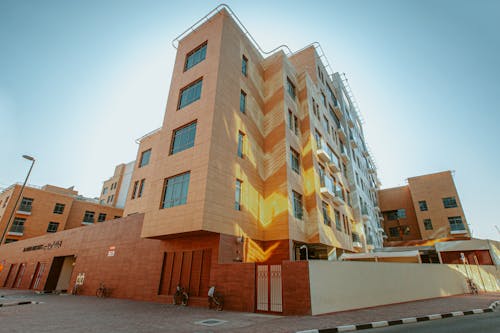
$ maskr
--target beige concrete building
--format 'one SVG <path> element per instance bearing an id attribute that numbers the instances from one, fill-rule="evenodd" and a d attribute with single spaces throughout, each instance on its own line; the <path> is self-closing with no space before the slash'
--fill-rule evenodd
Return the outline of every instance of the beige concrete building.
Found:
<path id="1" fill-rule="evenodd" d="M 74 188 L 63 188 L 51 185 L 47 185 L 40 187 L 29 185 L 24 188 L 17 207 L 14 207 L 22 186 L 18 184 L 14 184 L 0 193 L 0 231 L 4 231 L 12 212 L 15 211 L 3 243 L 8 243 L 69 229 L 114 219 L 122 216 L 123 210 L 109 206 L 99 204 L 97 200 L 80 196 Z"/>
<path id="2" fill-rule="evenodd" d="M 445 240 L 464 239 L 469 239 L 471 235 L 452 175 L 451 170 L 437 173 L 414 177 L 408 179 L 408 185 L 400 187 L 384 189 L 379 191 L 380 208 L 384 218 L 384 228 L 388 236 L 385 246 L 411 245 L 413 240 L 432 240 L 441 239 Z"/>
<path id="3" fill-rule="evenodd" d="M 100 193 L 99 203 L 103 205 L 108 205 L 119 208 L 124 208 L 128 193 L 130 185 L 132 174 L 134 168 L 135 160 L 125 164 L 123 163 L 116 166 L 113 176 L 103 182 L 103 185 Z"/>
<path id="4" fill-rule="evenodd" d="M 376 193 L 378 183 L 374 163 L 366 147 L 359 111 L 346 79 L 331 69 L 318 43 L 293 53 L 285 46 L 267 53 L 262 51 L 244 27 L 225 9 L 221 9 L 174 40 L 177 52 L 163 126 L 141 138 L 124 214 L 145 213 L 142 237 L 164 239 L 188 236 L 194 237 L 214 233 L 220 235 L 219 248 L 228 241 L 231 245 L 227 259 L 246 261 L 291 260 L 303 258 L 333 259 L 343 252 L 364 252 L 382 244 Z"/>

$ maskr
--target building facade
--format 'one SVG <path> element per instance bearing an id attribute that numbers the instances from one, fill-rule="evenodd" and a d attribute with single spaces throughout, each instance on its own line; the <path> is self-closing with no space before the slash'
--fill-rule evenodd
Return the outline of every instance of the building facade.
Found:
<path id="1" fill-rule="evenodd" d="M 367 251 L 376 246 L 382 246 L 381 228 L 377 208 L 377 177 L 373 161 L 368 152 L 358 111 L 346 79 L 329 68 L 319 45 L 311 45 L 294 53 L 283 47 L 264 58 L 259 46 L 252 41 L 247 31 L 224 8 L 205 21 L 176 40 L 177 52 L 163 126 L 141 139 L 124 214 L 145 213 L 142 237 L 164 239 L 215 232 L 223 239 L 238 240 L 232 259 L 247 262 L 272 260 L 335 259 L 340 253 Z"/>
<path id="2" fill-rule="evenodd" d="M 131 182 L 132 173 L 134 169 L 135 160 L 126 164 L 120 164 L 116 166 L 113 176 L 103 182 L 103 185 L 100 193 L 99 203 L 103 205 L 110 205 L 114 207 L 120 208 L 124 208 L 128 193 Z"/>
<path id="3" fill-rule="evenodd" d="M 408 179 L 408 185 L 394 188 L 379 190 L 379 200 L 384 220 L 384 228 L 387 235 L 386 246 L 409 245 L 408 241 L 444 239 L 450 240 L 469 239 L 471 235 L 452 175 L 451 170 L 437 173 L 414 177 Z"/>
<path id="4" fill-rule="evenodd" d="M 4 231 L 12 212 L 15 211 L 3 243 L 8 243 L 69 229 L 122 217 L 123 210 L 109 206 L 101 205 L 95 200 L 81 196 L 72 188 L 63 188 L 51 185 L 37 187 L 30 185 L 25 187 L 17 207 L 14 207 L 22 186 L 15 183 L 0 193 L 0 230 Z"/>

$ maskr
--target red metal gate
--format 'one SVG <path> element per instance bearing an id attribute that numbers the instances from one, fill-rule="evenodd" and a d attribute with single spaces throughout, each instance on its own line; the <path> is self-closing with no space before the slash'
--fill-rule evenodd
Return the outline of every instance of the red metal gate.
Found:
<path id="1" fill-rule="evenodd" d="M 282 286 L 281 265 L 257 265 L 256 277 L 257 305 L 257 311 L 268 312 L 277 312 L 281 313 L 283 311 L 282 290 Z"/>

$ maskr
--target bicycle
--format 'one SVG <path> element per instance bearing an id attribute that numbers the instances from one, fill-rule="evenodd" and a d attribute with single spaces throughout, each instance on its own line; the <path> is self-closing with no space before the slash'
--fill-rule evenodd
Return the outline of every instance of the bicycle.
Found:
<path id="1" fill-rule="evenodd" d="M 221 311 L 223 310 L 224 302 L 224 298 L 222 294 L 215 291 L 215 286 L 211 286 L 208 292 L 208 309 L 212 309 L 214 306 L 217 311 Z"/>
<path id="2" fill-rule="evenodd" d="M 173 299 L 173 303 L 174 305 L 178 305 L 187 306 L 189 298 L 189 294 L 188 293 L 184 288 L 179 285 L 177 285 L 175 295 L 174 293 Z"/>
<path id="3" fill-rule="evenodd" d="M 71 292 L 72 295 L 77 295 L 81 293 L 83 288 L 83 285 L 81 284 L 75 284 Z"/>
<path id="4" fill-rule="evenodd" d="M 108 288 L 106 288 L 103 282 L 100 282 L 99 286 L 96 291 L 96 296 L 101 298 L 108 297 L 110 296 L 111 290 Z"/>
<path id="5" fill-rule="evenodd" d="M 467 285 L 470 291 L 470 293 L 474 295 L 478 294 L 478 290 L 479 291 L 477 286 L 472 279 L 468 278 L 467 279 Z"/>

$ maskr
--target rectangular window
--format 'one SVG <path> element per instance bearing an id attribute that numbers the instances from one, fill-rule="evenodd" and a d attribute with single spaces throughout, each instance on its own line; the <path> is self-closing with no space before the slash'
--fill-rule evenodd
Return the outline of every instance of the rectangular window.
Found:
<path id="1" fill-rule="evenodd" d="M 165 179 L 163 193 L 163 199 L 161 203 L 161 208 L 168 208 L 180 205 L 186 204 L 187 200 L 188 191 L 190 176 L 190 172 L 186 172 L 186 173 Z"/>
<path id="2" fill-rule="evenodd" d="M 27 212 L 31 212 L 32 208 L 32 206 L 34 199 L 30 198 L 23 197 L 20 205 L 18 210 L 20 211 Z"/>
<path id="3" fill-rule="evenodd" d="M 14 233 L 22 235 L 24 232 L 24 227 L 26 220 L 25 218 L 21 218 L 15 217 L 12 225 L 9 231 L 11 232 L 9 233 Z"/>
<path id="4" fill-rule="evenodd" d="M 399 228 L 397 227 L 390 227 L 389 230 L 389 236 L 392 237 L 400 237 L 400 235 Z"/>
<path id="5" fill-rule="evenodd" d="M 63 214 L 65 208 L 65 204 L 57 203 L 56 202 L 53 212 L 55 214 Z"/>
<path id="6" fill-rule="evenodd" d="M 83 222 L 86 223 L 94 223 L 94 218 L 95 212 L 91 211 L 86 211 L 84 215 Z"/>
<path id="7" fill-rule="evenodd" d="M 325 115 L 323 118 L 323 125 L 326 131 L 330 134 L 331 134 L 331 132 L 329 122 L 327 118 L 326 117 Z"/>
<path id="8" fill-rule="evenodd" d="M 300 157 L 299 153 L 294 150 L 295 149 L 290 148 L 290 152 L 291 166 L 292 170 L 296 172 L 298 174 L 300 174 Z"/>
<path id="9" fill-rule="evenodd" d="M 302 196 L 302 195 L 294 191 L 292 191 L 293 197 L 293 209 L 294 217 L 299 219 L 302 220 L 303 216 Z"/>
<path id="10" fill-rule="evenodd" d="M 174 130 L 172 137 L 173 137 L 171 147 L 170 154 L 174 154 L 187 149 L 193 147 L 195 139 L 197 122 L 195 121 L 178 129 Z"/>
<path id="11" fill-rule="evenodd" d="M 13 243 L 19 241 L 16 239 L 6 238 L 5 243 L 3 244 Z"/>
<path id="12" fill-rule="evenodd" d="M 149 164 L 151 153 L 151 149 L 149 149 L 147 150 L 142 152 L 140 161 L 139 168 L 143 167 Z"/>
<path id="13" fill-rule="evenodd" d="M 104 222 L 106 218 L 106 215 L 108 214 L 104 213 L 99 213 L 98 218 L 98 220 L 96 221 L 100 222 Z"/>
<path id="14" fill-rule="evenodd" d="M 145 183 L 145 179 L 142 179 L 140 182 L 139 189 L 137 195 L 138 198 L 142 197 L 144 187 Z"/>
<path id="15" fill-rule="evenodd" d="M 334 211 L 335 217 L 336 229 L 340 231 L 342 231 L 341 220 L 340 213 L 339 211 L 335 209 Z"/>
<path id="16" fill-rule="evenodd" d="M 4 202 L 2 208 L 6 208 L 4 207 L 6 206 L 8 201 L 10 197 L 11 196 L 7 196 L 7 197 Z"/>
<path id="17" fill-rule="evenodd" d="M 103 188 L 102 194 L 104 195 L 107 194 L 108 190 L 108 187 L 104 187 L 106 188 Z"/>
<path id="18" fill-rule="evenodd" d="M 59 224 L 58 222 L 49 222 L 46 232 L 50 233 L 54 233 L 57 232 L 57 231 Z"/>
<path id="19" fill-rule="evenodd" d="M 294 99 L 296 98 L 295 86 L 294 85 L 288 77 L 287 78 L 287 90 L 290 96 Z"/>
<path id="20" fill-rule="evenodd" d="M 461 216 L 456 216 L 452 217 L 448 217 L 448 220 L 450 225 L 451 231 L 461 231 L 465 230 L 465 227 L 462 220 Z"/>
<path id="21" fill-rule="evenodd" d="M 200 79 L 183 88 L 180 92 L 180 96 L 178 106 L 178 110 L 196 101 L 201 98 L 202 84 L 202 79 Z"/>
<path id="22" fill-rule="evenodd" d="M 396 210 L 394 211 L 390 211 L 386 212 L 386 216 L 388 220 L 397 220 L 398 218 L 398 211 Z"/>
<path id="23" fill-rule="evenodd" d="M 433 227 L 431 219 L 424 219 L 423 221 L 425 229 L 426 230 L 433 230 Z"/>
<path id="24" fill-rule="evenodd" d="M 240 112 L 245 113 L 246 111 L 246 94 L 242 89 L 240 92 Z"/>
<path id="25" fill-rule="evenodd" d="M 299 133 L 299 125 L 297 116 L 294 115 L 294 132 L 297 136 Z"/>
<path id="26" fill-rule="evenodd" d="M 246 76 L 247 76 L 248 59 L 243 54 L 242 59 L 241 70 L 243 75 Z"/>
<path id="27" fill-rule="evenodd" d="M 243 158 L 244 156 L 244 148 L 245 134 L 241 132 L 238 132 L 238 142 L 237 155 L 238 157 Z"/>
<path id="28" fill-rule="evenodd" d="M 448 197 L 446 198 L 442 198 L 443 204 L 445 209 L 446 208 L 453 208 L 457 207 L 456 197 Z"/>
<path id="29" fill-rule="evenodd" d="M 406 217 L 406 210 L 404 209 L 398 209 L 397 212 L 398 218 L 403 219 L 407 218 Z"/>
<path id="30" fill-rule="evenodd" d="M 418 202 L 419 204 L 420 211 L 427 211 L 428 209 L 427 204 L 425 200 L 420 201 Z"/>
<path id="31" fill-rule="evenodd" d="M 187 54 L 185 63 L 184 70 L 185 71 L 189 69 L 199 63 L 205 59 L 206 55 L 207 42 L 205 42 Z"/>
<path id="32" fill-rule="evenodd" d="M 323 201 L 322 204 L 322 210 L 324 222 L 325 225 L 331 226 L 331 220 L 329 214 L 329 208 L 328 204 Z"/>
<path id="33" fill-rule="evenodd" d="M 132 193 L 131 199 L 135 199 L 137 192 L 139 184 L 139 181 L 136 181 L 135 180 L 134 185 Z"/>
<path id="34" fill-rule="evenodd" d="M 242 185 L 242 181 L 238 179 L 236 179 L 235 190 L 235 209 L 237 210 L 241 210 L 241 199 Z"/>
<path id="35" fill-rule="evenodd" d="M 292 131 L 294 131 L 294 127 L 293 114 L 291 110 L 288 110 L 288 119 L 289 129 Z"/>
<path id="36" fill-rule="evenodd" d="M 322 92 L 321 91 L 322 99 L 323 103 L 326 108 L 327 104 L 327 103 L 325 94 Z"/>

